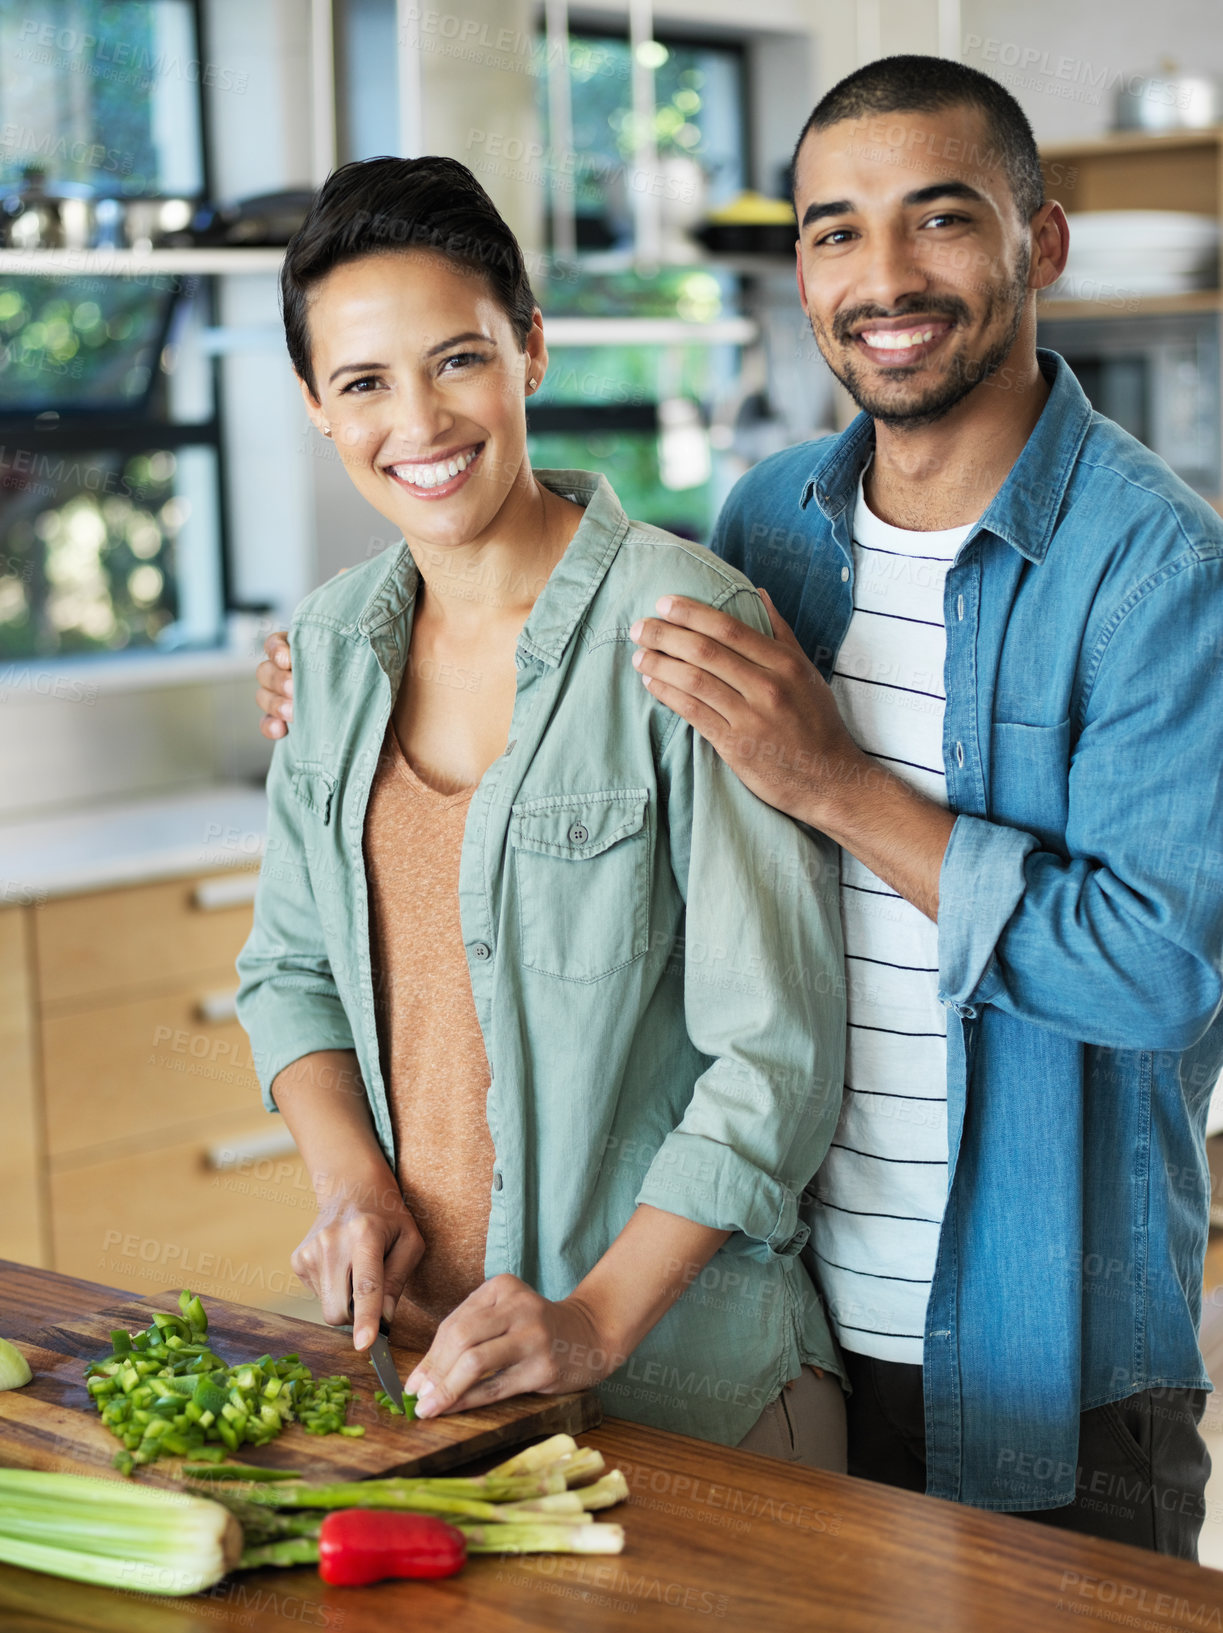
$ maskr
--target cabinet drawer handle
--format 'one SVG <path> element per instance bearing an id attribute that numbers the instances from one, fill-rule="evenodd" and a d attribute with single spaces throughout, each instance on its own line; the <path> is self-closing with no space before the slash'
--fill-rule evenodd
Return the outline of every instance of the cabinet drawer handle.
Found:
<path id="1" fill-rule="evenodd" d="M 208 1023 L 217 1024 L 236 1019 L 237 1011 L 237 999 L 239 987 L 200 995 L 196 1003 L 196 1011 L 198 1018 Z"/>
<path id="2" fill-rule="evenodd" d="M 218 911 L 253 902 L 257 888 L 258 874 L 252 871 L 229 877 L 214 878 L 202 881 L 195 886 L 192 895 L 192 905 L 199 911 Z"/>
<path id="3" fill-rule="evenodd" d="M 293 1137 L 286 1127 L 236 1140 L 220 1142 L 208 1148 L 206 1156 L 207 1165 L 211 1170 L 222 1171 L 245 1168 L 258 1161 L 295 1154 L 297 1150 Z"/>

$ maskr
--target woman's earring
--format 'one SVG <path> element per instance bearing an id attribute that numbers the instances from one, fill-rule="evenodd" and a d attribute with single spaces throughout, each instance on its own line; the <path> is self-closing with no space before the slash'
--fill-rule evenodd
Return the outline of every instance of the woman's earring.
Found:
<path id="1" fill-rule="evenodd" d="M 324 436 L 332 439 L 333 433 L 329 426 L 322 426 L 321 429 Z"/>
<path id="2" fill-rule="evenodd" d="M 536 387 L 537 383 L 536 378 L 533 376 L 528 379 L 528 390 L 533 391 Z"/>

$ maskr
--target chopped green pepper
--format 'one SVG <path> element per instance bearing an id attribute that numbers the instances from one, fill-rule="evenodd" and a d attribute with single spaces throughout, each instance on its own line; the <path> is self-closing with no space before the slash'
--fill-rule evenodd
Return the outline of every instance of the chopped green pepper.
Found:
<path id="1" fill-rule="evenodd" d="M 118 1329 L 111 1333 L 112 1353 L 86 1367 L 86 1385 L 104 1424 L 124 1443 L 114 1465 L 125 1473 L 166 1453 L 202 1458 L 223 1457 L 245 1443 L 256 1447 L 272 1441 L 289 1421 L 298 1421 L 309 1434 L 340 1432 L 356 1437 L 365 1431 L 345 1426 L 352 1384 L 343 1376 L 315 1380 L 296 1352 L 276 1360 L 269 1354 L 231 1367 L 206 1344 L 207 1316 L 200 1299 L 185 1289 L 178 1299 L 180 1315 L 155 1311 L 148 1331 L 134 1335 Z"/>

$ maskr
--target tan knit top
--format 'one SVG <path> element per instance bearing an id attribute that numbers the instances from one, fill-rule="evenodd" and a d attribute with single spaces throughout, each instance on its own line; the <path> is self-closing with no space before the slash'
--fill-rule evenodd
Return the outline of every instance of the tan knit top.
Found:
<path id="1" fill-rule="evenodd" d="M 464 828 L 473 788 L 446 795 L 422 782 L 403 753 L 391 723 L 388 728 L 365 815 L 364 852 L 369 889 L 371 945 L 380 1049 L 395 1137 L 397 1179 L 424 1241 L 425 1254 L 410 1278 L 394 1324 L 394 1342 L 426 1350 L 439 1321 L 482 1282 L 494 1153 L 486 1118 L 490 1072 L 475 1009 L 460 922 L 458 883 Z"/>

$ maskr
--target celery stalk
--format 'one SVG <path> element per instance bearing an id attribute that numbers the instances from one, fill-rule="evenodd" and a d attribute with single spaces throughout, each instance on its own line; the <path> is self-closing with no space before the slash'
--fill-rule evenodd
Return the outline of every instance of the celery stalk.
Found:
<path id="1" fill-rule="evenodd" d="M 0 1469 L 0 1561 L 91 1584 L 169 1595 L 190 1595 L 212 1586 L 239 1563 L 242 1551 L 242 1529 L 225 1508 L 204 1498 L 117 1481 L 40 1471 Z"/>

